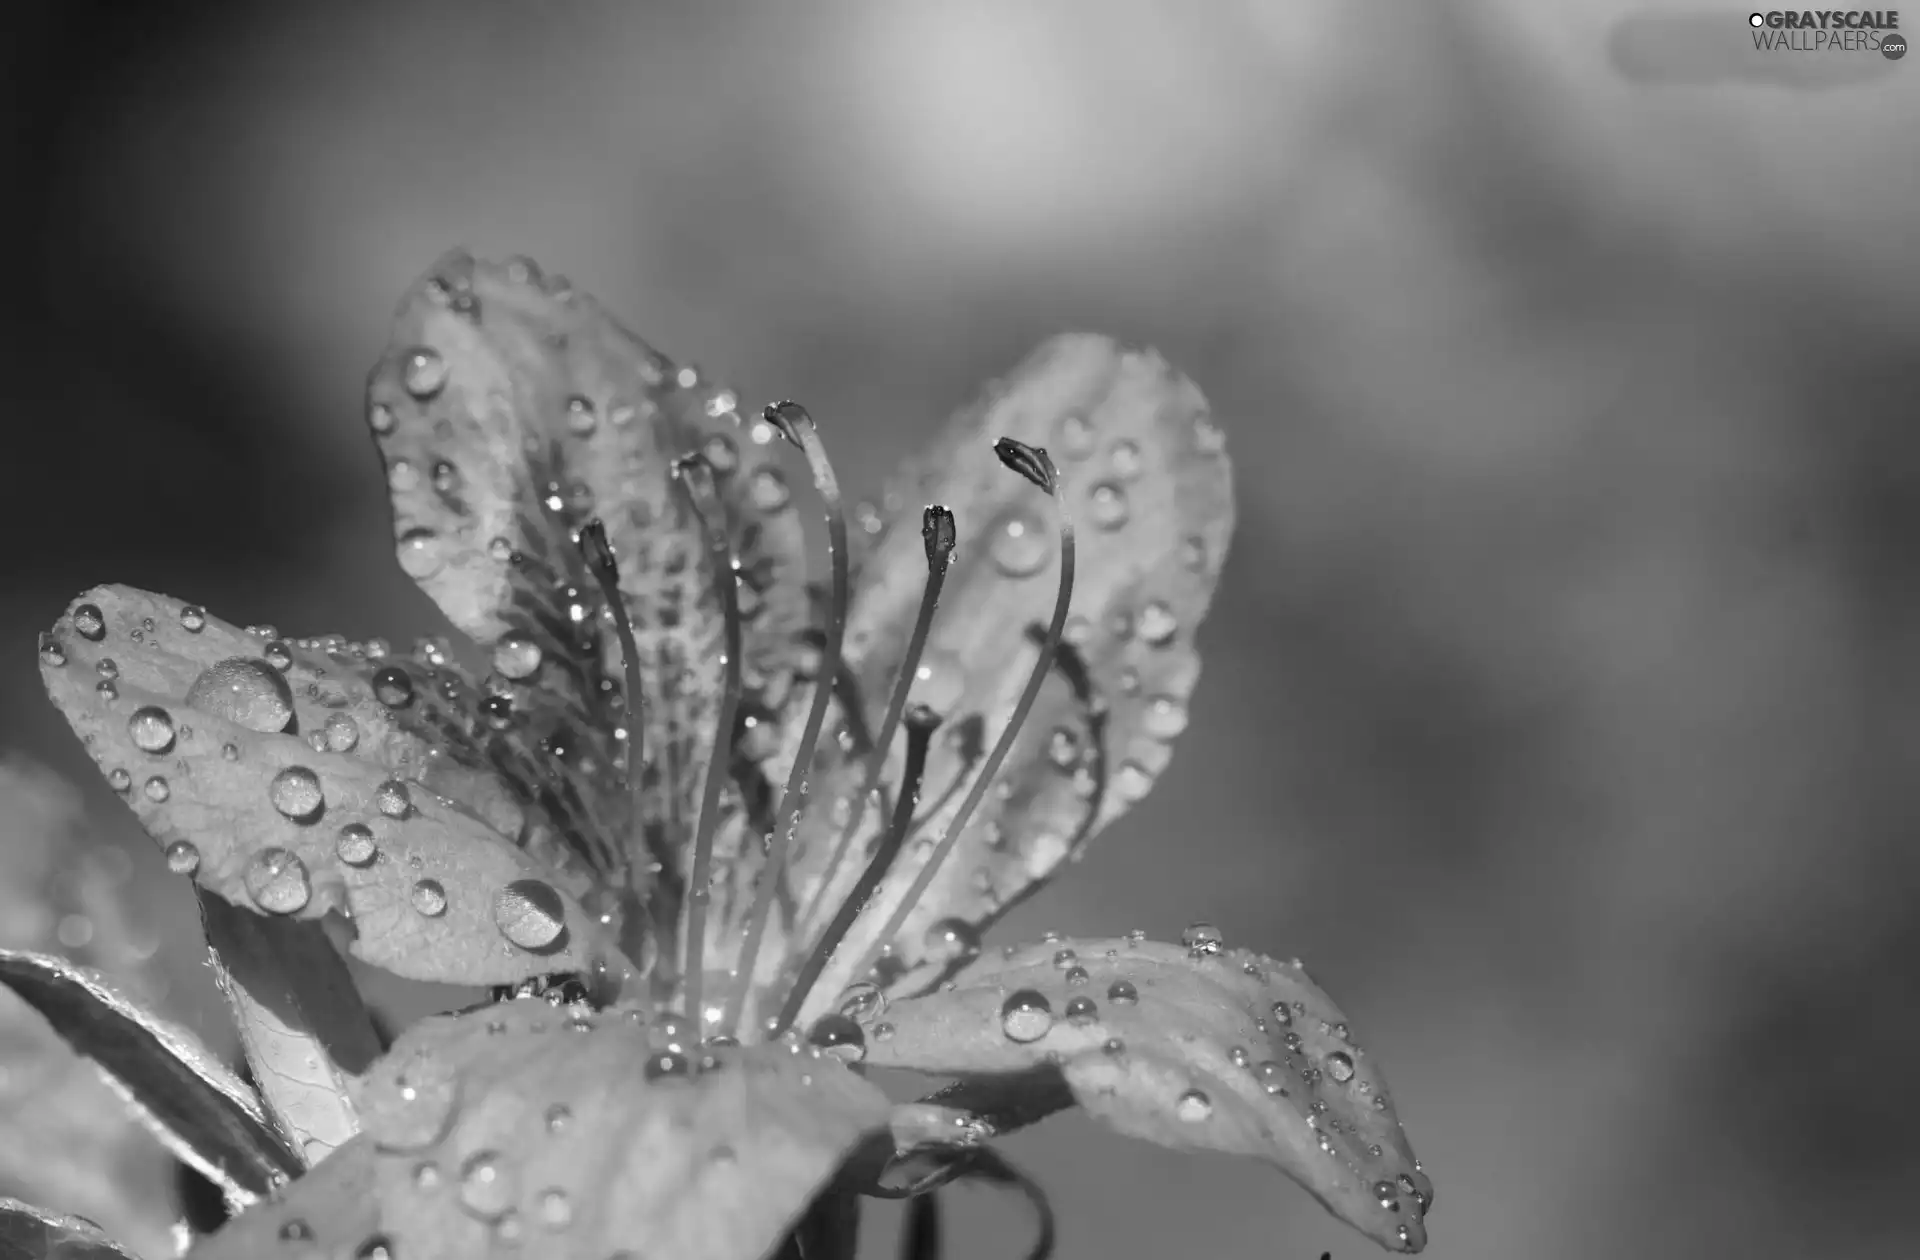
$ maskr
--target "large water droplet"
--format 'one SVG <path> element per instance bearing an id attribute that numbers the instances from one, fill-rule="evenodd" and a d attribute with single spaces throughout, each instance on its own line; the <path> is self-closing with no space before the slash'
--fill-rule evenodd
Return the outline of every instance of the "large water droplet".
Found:
<path id="1" fill-rule="evenodd" d="M 1010 995 L 1003 1004 L 1001 1011 L 1001 1023 L 1004 1033 L 1009 1040 L 1023 1044 L 1038 1040 L 1049 1032 L 1055 1022 L 1052 1009 L 1046 997 L 1036 990 L 1022 989 Z"/>
<path id="2" fill-rule="evenodd" d="M 176 733 L 172 719 L 166 710 L 157 706 L 143 706 L 135 711 L 128 720 L 129 736 L 135 745 L 144 751 L 155 754 L 164 753 L 173 746 Z"/>
<path id="3" fill-rule="evenodd" d="M 311 886 L 308 871 L 299 857 L 283 848 L 269 847 L 256 853 L 244 873 L 244 884 L 250 896 L 261 908 L 275 914 L 293 914 L 306 906 L 311 896 Z"/>
<path id="4" fill-rule="evenodd" d="M 1287 1027 L 1291 1025 L 1293 1016 L 1288 1004 L 1284 1001 L 1275 1001 L 1271 1007 L 1271 1013 L 1274 1020 L 1282 1027 Z"/>
<path id="5" fill-rule="evenodd" d="M 821 1017 L 809 1031 L 808 1039 L 811 1044 L 828 1054 L 847 1062 L 860 1062 L 866 1056 L 866 1037 L 861 1025 L 848 1015 L 835 1012 Z"/>
<path id="6" fill-rule="evenodd" d="M 130 789 L 132 781 L 130 773 L 123 768 L 116 767 L 108 772 L 107 779 L 111 788 L 117 792 L 125 792 Z"/>
<path id="7" fill-rule="evenodd" d="M 75 629 L 83 637 L 90 641 L 99 642 L 105 637 L 104 615 L 97 605 L 86 603 L 78 606 L 73 611 L 72 618 Z"/>
<path id="8" fill-rule="evenodd" d="M 180 625 L 190 633 L 198 633 L 205 628 L 207 619 L 204 609 L 195 605 L 183 605 L 179 612 L 178 617 Z"/>
<path id="9" fill-rule="evenodd" d="M 346 753 L 352 751 L 358 744 L 360 733 L 357 723 L 351 716 L 343 713 L 334 713 L 327 718 L 320 732 L 323 746 L 327 752 Z"/>
<path id="10" fill-rule="evenodd" d="M 1034 518 L 1023 512 L 1004 518 L 992 532 L 989 543 L 989 554 L 997 569 L 1007 577 L 1022 578 L 1036 574 L 1047 566 L 1055 551 L 1053 540 Z"/>
<path id="11" fill-rule="evenodd" d="M 375 790 L 374 799 L 376 807 L 382 815 L 395 819 L 405 818 L 411 809 L 410 795 L 405 784 L 397 780 L 389 779 L 379 784 Z"/>
<path id="12" fill-rule="evenodd" d="M 484 1150 L 470 1155 L 461 1165 L 458 1195 L 461 1205 L 472 1214 L 489 1221 L 497 1220 L 512 1208 L 518 1197 L 518 1189 L 508 1164 L 497 1151 Z"/>
<path id="13" fill-rule="evenodd" d="M 195 845 L 185 840 L 177 840 L 167 845 L 164 852 L 167 868 L 173 873 L 183 875 L 193 875 L 197 870 L 201 860 L 199 851 Z"/>
<path id="14" fill-rule="evenodd" d="M 958 918 L 944 918 L 930 925 L 925 933 L 924 947 L 928 960 L 944 966 L 951 966 L 970 961 L 979 955 L 981 948 L 980 935 L 972 925 Z"/>
<path id="15" fill-rule="evenodd" d="M 1116 1004 L 1123 1005 L 1131 1005 L 1138 1002 L 1138 992 L 1136 986 L 1130 981 L 1122 979 L 1112 982 L 1108 990 L 1108 1000 Z"/>
<path id="16" fill-rule="evenodd" d="M 1353 1079 L 1355 1068 L 1351 1056 L 1342 1051 L 1335 1051 L 1326 1056 L 1326 1073 L 1333 1081 L 1344 1083 Z"/>
<path id="17" fill-rule="evenodd" d="M 402 381 L 407 392 L 415 398 L 425 400 L 437 394 L 444 385 L 448 375 L 448 367 L 442 356 L 430 348 L 420 347 L 408 354 L 402 365 Z"/>
<path id="18" fill-rule="evenodd" d="M 269 783 L 269 799 L 278 812 L 291 819 L 303 821 L 317 817 L 324 805 L 324 797 L 319 779 L 312 770 L 302 766 L 290 766 L 279 771 Z"/>
<path id="19" fill-rule="evenodd" d="M 43 632 L 39 639 L 39 654 L 41 662 L 48 667 L 55 668 L 63 667 L 69 662 L 65 650 L 52 635 Z"/>
<path id="20" fill-rule="evenodd" d="M 1215 955 L 1221 952 L 1224 945 L 1224 935 L 1217 926 L 1204 922 L 1194 922 L 1184 929 L 1181 935 L 1182 944 L 1186 946 L 1190 956 L 1197 958 Z"/>
<path id="21" fill-rule="evenodd" d="M 508 632 L 496 641 L 492 657 L 494 668 L 506 678 L 519 681 L 532 677 L 540 668 L 543 658 L 541 646 L 529 637 L 518 632 Z"/>
<path id="22" fill-rule="evenodd" d="M 342 861 L 357 867 L 366 866 L 374 860 L 378 851 L 375 836 L 369 827 L 360 822 L 350 822 L 341 827 L 336 838 L 336 854 Z"/>
<path id="23" fill-rule="evenodd" d="M 415 689 L 411 676 L 403 669 L 397 666 L 384 666 L 374 673 L 371 683 L 375 698 L 382 704 L 392 708 L 402 708 L 411 704 L 415 697 Z"/>
<path id="24" fill-rule="evenodd" d="M 1078 996 L 1069 1000 L 1063 1012 L 1069 1023 L 1084 1025 L 1096 1019 L 1098 1014 L 1097 1005 L 1092 999 L 1084 996 Z"/>
<path id="25" fill-rule="evenodd" d="M 410 903 L 417 912 L 426 917 L 437 917 L 445 912 L 448 902 L 444 886 L 438 881 L 430 878 L 416 881 L 409 892 Z"/>
<path id="26" fill-rule="evenodd" d="M 143 793 L 148 800 L 155 803 L 162 803 L 168 800 L 170 796 L 170 786 L 165 777 L 156 775 L 148 778 L 143 785 Z"/>
<path id="27" fill-rule="evenodd" d="M 1286 1071 L 1280 1064 L 1270 1059 L 1259 1063 L 1254 1069 L 1254 1073 L 1264 1092 L 1271 1096 L 1280 1096 L 1286 1094 Z"/>
<path id="28" fill-rule="evenodd" d="M 1103 530 L 1114 530 L 1126 524 L 1130 515 L 1130 507 L 1125 489 L 1110 481 L 1094 485 L 1089 492 L 1089 517 L 1097 527 Z"/>
<path id="29" fill-rule="evenodd" d="M 549 947 L 559 938 L 565 928 L 565 907 L 560 895 L 554 888 L 541 880 L 528 878 L 510 882 L 495 895 L 492 906 L 495 925 L 510 942 L 525 949 L 537 950 Z"/>
<path id="30" fill-rule="evenodd" d="M 1195 1123 L 1206 1121 L 1213 1113 L 1213 1102 L 1203 1090 L 1191 1089 L 1180 1095 L 1175 1104 L 1175 1114 L 1182 1122 Z"/>
<path id="31" fill-rule="evenodd" d="M 1162 646 L 1172 640 L 1178 628 L 1178 621 L 1166 603 L 1157 600 L 1148 603 L 1142 608 L 1136 623 L 1137 634 L 1141 640 L 1152 646 Z"/>
<path id="32" fill-rule="evenodd" d="M 690 1061 L 686 1055 L 676 1050 L 663 1050 L 649 1054 L 643 1065 L 643 1074 L 648 1081 L 688 1076 L 690 1069 Z"/>
<path id="33" fill-rule="evenodd" d="M 285 729 L 294 716 L 292 692 L 286 677 L 262 659 L 236 657 L 221 661 L 201 672 L 189 689 L 185 700 L 188 705 L 257 733 L 277 733 Z"/>
<path id="34" fill-rule="evenodd" d="M 439 536 L 433 530 L 418 528 L 409 531 L 400 537 L 397 543 L 396 552 L 400 566 L 405 573 L 417 580 L 428 578 L 439 572 L 446 560 Z"/>

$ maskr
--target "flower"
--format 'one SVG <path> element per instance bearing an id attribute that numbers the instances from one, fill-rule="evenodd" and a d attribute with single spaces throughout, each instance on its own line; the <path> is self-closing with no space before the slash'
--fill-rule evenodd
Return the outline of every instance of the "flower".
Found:
<path id="1" fill-rule="evenodd" d="M 1074 1102 L 1137 1137 L 1268 1158 L 1383 1246 L 1419 1251 L 1431 1196 L 1370 1057 L 1300 966 L 1229 948 L 1203 923 L 1180 943 L 1057 939 L 982 956 L 981 931 L 1142 796 L 1165 765 L 1199 669 L 1192 638 L 1217 582 L 1234 515 L 1225 445 L 1198 390 L 1153 353 L 1085 335 L 1053 339 L 955 419 L 877 504 L 847 508 L 813 417 L 793 402 L 743 417 L 736 396 L 639 342 L 589 298 L 523 260 L 494 266 L 455 252 L 410 291 L 369 387 L 368 419 L 387 469 L 399 561 L 478 651 L 429 640 L 404 657 L 380 644 L 237 629 L 184 602 L 116 586 L 83 594 L 41 644 L 47 688 L 179 873 L 192 876 L 260 1089 L 258 1098 L 194 1067 L 201 1133 L 247 1149 L 221 1165 L 240 1215 L 193 1254 L 238 1257 L 290 1242 L 338 1255 L 485 1255 L 540 1237 L 540 1255 L 664 1254 L 752 1260 L 795 1231 L 834 1255 L 854 1194 L 932 1190 L 957 1175 L 1026 1183 L 984 1143 Z M 415 979 L 495 986 L 495 1001 L 418 1024 L 382 1053 L 327 932 L 365 961 Z M 9 955 L 19 986 L 141 1026 L 138 1013 L 53 959 Z M 828 589 L 811 588 L 794 450 L 827 511 Z M 867 1064 L 958 1078 L 921 1102 L 895 1108 L 863 1076 Z M 147 1038 L 188 1065 L 205 1057 L 176 1038 Z"/>

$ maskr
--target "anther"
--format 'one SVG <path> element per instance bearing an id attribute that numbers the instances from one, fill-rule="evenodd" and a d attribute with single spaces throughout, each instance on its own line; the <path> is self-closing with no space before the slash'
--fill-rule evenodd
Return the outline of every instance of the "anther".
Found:
<path id="1" fill-rule="evenodd" d="M 703 530 L 721 604 L 725 639 L 724 680 L 711 755 L 707 767 L 697 821 L 688 891 L 684 972 L 689 1013 L 695 1022 L 696 1040 L 704 1031 L 702 996 L 706 915 L 710 901 L 713 838 L 718 822 L 720 793 L 728 775 L 736 711 L 741 697 L 742 624 L 737 593 L 738 569 L 724 507 L 716 489 L 713 468 L 705 457 L 695 452 L 677 459 L 672 470 Z"/>
<path id="2" fill-rule="evenodd" d="M 816 490 L 826 506 L 831 574 L 831 591 L 825 645 L 809 712 L 768 841 L 766 857 L 750 912 L 740 956 L 738 984 L 732 993 L 719 1031 L 733 1035 L 753 986 L 758 955 L 798 822 L 808 773 L 841 665 L 845 625 L 849 599 L 848 544 L 844 507 L 837 480 L 810 414 L 797 403 L 785 401 L 765 407 L 763 418 L 805 454 Z"/>
<path id="3" fill-rule="evenodd" d="M 611 614 L 621 652 L 624 676 L 623 717 L 627 733 L 626 772 L 633 843 L 629 846 L 628 853 L 644 853 L 643 758 L 645 703 L 642 685 L 640 656 L 631 621 L 619 585 L 618 564 L 602 522 L 596 518 L 586 523 L 579 532 L 578 546 Z M 629 861 L 621 859 L 628 879 L 635 879 Z"/>
<path id="4" fill-rule="evenodd" d="M 913 814 L 917 805 L 932 736 L 941 717 L 926 705 L 916 705 L 906 716 L 907 740 L 905 767 L 893 813 L 882 843 L 808 957 L 786 999 L 772 1032 L 776 1037 L 796 1020 L 808 995 L 842 940 L 879 886 L 913 828 Z"/>
<path id="5" fill-rule="evenodd" d="M 1076 558 L 1074 530 L 1057 470 L 1045 450 L 1003 437 L 994 446 L 1002 463 L 1048 493 L 1055 507 L 1060 543 L 1060 575 L 1053 615 L 1033 669 L 1004 729 L 958 810 L 950 819 L 940 839 L 852 974 L 861 978 L 871 971 L 883 949 L 901 932 L 905 922 L 951 852 L 1010 751 L 1049 674 L 1066 623 L 1072 590 Z"/>

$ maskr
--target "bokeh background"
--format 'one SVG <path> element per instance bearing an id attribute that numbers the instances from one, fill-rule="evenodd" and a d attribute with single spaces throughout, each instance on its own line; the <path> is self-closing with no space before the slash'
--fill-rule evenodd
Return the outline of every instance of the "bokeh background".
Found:
<path id="1" fill-rule="evenodd" d="M 31 644 L 78 589 L 112 579 L 197 599 L 230 620 L 405 641 L 439 619 L 393 563 L 380 474 L 361 416 L 361 386 L 401 289 L 447 245 L 530 254 L 594 291 L 661 347 L 729 378 L 747 400 L 800 397 L 832 428 L 844 479 L 869 485 L 979 382 L 1064 327 L 1153 342 L 1202 384 L 1231 438 L 1243 511 L 1185 741 L 1158 790 L 1003 934 L 1222 923 L 1234 942 L 1309 960 L 1383 1062 L 1436 1189 L 1434 1260 L 1912 1256 L 1920 1031 L 1920 560 L 1920 441 L 1913 395 L 1920 350 L 1920 60 L 1745 77 L 1715 59 L 1746 10 L 1580 1 L 1374 6 L 1347 0 L 834 0 L 804 4 L 18 4 L 3 45 L 11 285 L 0 481 L 0 944 L 61 948 L 115 971 L 213 1040 L 223 1037 L 186 898 L 40 695 Z M 1010 1145 L 1051 1187 L 1065 1257 L 1351 1257 L 1373 1252 L 1264 1166 L 1174 1155 L 1062 1119 Z M 0 1142 L 0 1193 L 50 1185 L 111 1225 L 168 1193 L 140 1145 L 78 1118 L 63 1138 L 107 1153 L 51 1168 L 44 1143 Z M 90 1080 L 25 1052 L 42 1031 L 5 1007 L 0 1110 L 48 1086 L 107 1105 Z M 1017 1255 L 1029 1228 L 1018 1200 L 969 1190 L 953 1201 L 954 1255 Z"/>

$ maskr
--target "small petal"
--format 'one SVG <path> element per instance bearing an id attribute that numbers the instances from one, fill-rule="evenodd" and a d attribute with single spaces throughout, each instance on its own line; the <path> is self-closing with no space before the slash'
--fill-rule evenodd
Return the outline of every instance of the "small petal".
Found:
<path id="1" fill-rule="evenodd" d="M 889 1003 L 886 1015 L 894 1034 L 868 1046 L 867 1065 L 969 1077 L 1023 1071 L 1055 1063 L 1082 1106 L 1121 1132 L 1172 1147 L 1256 1156 L 1278 1166 L 1342 1219 L 1389 1248 L 1416 1252 L 1426 1244 L 1424 1215 L 1432 1200 L 1431 1184 L 1415 1160 L 1374 1060 L 1353 1042 L 1345 1017 L 1299 967 L 1243 951 L 1181 947 L 1129 940 L 1065 940 L 1024 947 L 963 971 L 954 990 Z"/>
<path id="2" fill-rule="evenodd" d="M 137 1260 L 130 1251 L 124 1250 L 89 1220 L 74 1216 L 62 1216 L 36 1208 L 14 1199 L 0 1197 L 0 1256 L 19 1257 L 24 1260 Z"/>
<path id="3" fill-rule="evenodd" d="M 409 1030 L 375 1071 L 362 1105 L 366 1131 L 320 1166 L 316 1178 L 345 1163 L 363 1170 L 373 1215 L 351 1215 L 347 1229 L 332 1229 L 325 1210 L 340 1200 L 331 1183 L 309 1198 L 308 1178 L 294 1184 L 279 1202 L 242 1216 L 194 1254 L 197 1260 L 253 1257 L 294 1218 L 311 1224 L 323 1252 L 351 1255 L 371 1235 L 385 1239 L 394 1255 L 417 1260 L 535 1255 L 560 1260 L 602 1260 L 626 1247 L 691 1260 L 758 1260 L 783 1235 L 863 1136 L 886 1129 L 888 1108 L 884 1095 L 835 1060 L 781 1044 L 695 1053 L 669 1024 L 651 1028 L 618 1009 L 574 1019 L 543 1004 L 523 1001 L 430 1020 Z"/>
<path id="4" fill-rule="evenodd" d="M 266 641 L 209 618 L 191 632 L 179 624 L 177 602 L 117 586 L 87 592 L 52 632 L 68 663 L 41 666 L 46 687 L 110 781 L 127 783 L 125 797 L 177 869 L 229 902 L 261 912 L 315 918 L 337 908 L 354 920 L 356 956 L 408 978 L 463 984 L 503 984 L 564 970 L 603 975 L 615 982 L 631 969 L 574 899 L 556 892 L 566 929 L 540 948 L 519 948 L 496 921 L 493 902 L 516 881 L 556 877 L 482 818 L 479 811 L 525 820 L 494 779 L 476 770 L 449 768 L 445 774 L 461 784 L 493 784 L 498 797 L 455 803 L 391 765 L 417 754 L 424 764 L 410 769 L 435 781 L 433 747 L 374 713 L 383 677 L 311 662 L 284 643 Z M 339 713 L 354 714 L 361 736 L 343 752 L 325 739 L 324 720 Z M 405 708 L 440 704 L 408 676 Z M 111 693 L 93 685 L 104 660 L 115 662 Z"/>

